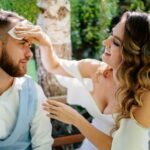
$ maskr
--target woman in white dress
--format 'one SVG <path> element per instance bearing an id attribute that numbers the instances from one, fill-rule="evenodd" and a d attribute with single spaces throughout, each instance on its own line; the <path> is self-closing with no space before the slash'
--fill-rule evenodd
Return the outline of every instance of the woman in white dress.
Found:
<path id="1" fill-rule="evenodd" d="M 70 107 L 55 101 L 48 101 L 48 103 L 44 105 L 45 109 L 51 113 L 49 117 L 56 119 L 72 124 L 79 128 L 80 131 L 97 147 L 102 150 L 148 150 L 148 129 L 150 126 L 150 90 L 150 47 L 150 17 L 148 14 L 132 12 L 126 12 L 123 16 L 118 24 L 113 28 L 112 33 L 103 43 L 105 50 L 102 58 L 104 62 L 111 66 L 112 70 L 110 74 L 111 69 L 107 69 L 106 64 L 96 62 L 91 60 L 73 61 L 60 60 L 54 53 L 49 40 L 46 35 L 42 32 L 40 28 L 34 27 L 20 27 L 16 28 L 18 35 L 26 37 L 25 39 L 41 45 L 41 52 L 43 63 L 47 70 L 56 73 L 63 75 L 77 78 L 87 90 L 91 91 L 92 98 L 90 95 L 83 97 L 84 101 L 82 104 L 95 119 L 92 126 L 81 116 L 75 111 L 70 108 Z M 105 115 L 117 113 L 114 118 L 116 119 L 116 130 L 112 137 L 110 133 L 110 126 L 113 128 L 113 121 L 112 117 L 102 117 Z M 93 85 L 93 89 L 88 89 L 85 82 L 82 78 L 91 78 Z M 95 77 L 98 67 L 101 74 L 96 82 Z M 118 89 L 116 100 L 115 99 L 116 88 Z M 109 122 L 110 124 L 109 128 L 105 127 L 108 123 Z M 109 130 L 109 134 L 105 130 Z M 104 128 L 100 126 L 103 124 Z M 89 97 L 88 101 L 85 100 Z M 78 102 L 78 96 L 76 100 Z M 99 122 L 96 120 L 102 121 L 98 123 Z"/>

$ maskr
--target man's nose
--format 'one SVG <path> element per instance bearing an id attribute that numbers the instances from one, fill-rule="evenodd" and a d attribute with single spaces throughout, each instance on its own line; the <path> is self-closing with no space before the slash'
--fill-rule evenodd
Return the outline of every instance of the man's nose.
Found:
<path id="1" fill-rule="evenodd" d="M 31 50 L 31 46 L 29 45 L 25 47 L 25 55 L 26 57 L 31 58 L 33 57 L 33 52 Z"/>

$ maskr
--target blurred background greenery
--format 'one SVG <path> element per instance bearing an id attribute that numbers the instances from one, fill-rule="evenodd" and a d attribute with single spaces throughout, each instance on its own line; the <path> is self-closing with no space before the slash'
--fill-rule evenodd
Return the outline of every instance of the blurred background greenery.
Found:
<path id="1" fill-rule="evenodd" d="M 71 0 L 71 29 L 73 53 L 73 57 L 77 58 L 75 59 L 88 58 L 86 57 L 100 59 L 101 54 L 103 51 L 102 41 L 107 37 L 111 28 L 118 22 L 119 18 L 119 17 L 124 11 L 131 10 L 135 10 L 149 12 L 150 10 L 150 1 L 148 0 Z"/>
<path id="2" fill-rule="evenodd" d="M 14 11 L 18 13 L 18 14 L 23 16 L 29 20 L 34 23 L 36 22 L 36 18 L 38 13 L 38 9 L 36 5 L 36 0 L 0 0 L 0 8 L 2 9 Z"/>
<path id="3" fill-rule="evenodd" d="M 129 10 L 135 10 L 149 12 L 150 10 L 150 1 L 148 0 L 70 0 L 71 8 L 71 32 L 72 48 L 73 58 L 77 59 L 86 58 L 93 58 L 100 59 L 101 54 L 103 51 L 102 40 L 106 38 L 106 37 L 109 33 L 110 29 L 116 24 L 119 19 L 119 17 L 124 11 Z M 0 0 L 0 8 L 3 9 L 15 11 L 26 18 L 30 20 L 31 22 L 36 23 L 36 18 L 38 14 L 39 11 L 36 5 L 36 0 Z M 30 62 L 28 74 L 29 73 L 35 80 L 37 80 L 36 73 L 35 74 L 36 69 L 35 66 L 34 59 Z"/>
<path id="4" fill-rule="evenodd" d="M 72 52 L 72 59 L 93 58 L 97 59 L 101 59 L 101 55 L 103 51 L 102 41 L 107 37 L 112 28 L 119 20 L 122 13 L 128 10 L 135 10 L 149 12 L 150 10 L 150 0 L 70 0 L 71 10 L 71 30 Z M 36 25 L 37 15 L 44 10 L 37 7 L 37 0 L 0 0 L 0 9 L 10 10 L 14 11 L 23 16 L 29 20 Z M 46 95 L 50 94 L 52 87 L 55 94 L 58 89 L 54 84 L 55 79 L 50 76 L 45 76 L 45 74 L 41 74 L 43 75 L 39 82 L 39 80 L 37 77 L 37 73 L 39 75 L 37 71 L 37 67 L 35 61 L 35 56 L 29 61 L 28 68 L 28 74 L 36 81 L 40 83 Z M 62 124 L 54 119 L 52 122 L 53 130 L 52 137 L 56 137 L 69 134 L 76 134 L 77 130 L 70 126 L 66 126 L 66 124 Z M 89 121 L 91 121 L 91 116 L 84 109 L 77 106 L 78 107 L 73 107 L 77 110 Z M 35 48 L 33 44 L 32 50 L 34 53 Z M 53 0 L 47 0 L 48 2 Z"/>

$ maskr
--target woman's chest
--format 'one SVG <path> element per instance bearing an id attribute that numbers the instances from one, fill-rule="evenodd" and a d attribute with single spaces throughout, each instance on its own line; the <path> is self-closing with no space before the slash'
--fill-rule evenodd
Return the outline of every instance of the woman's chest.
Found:
<path id="1" fill-rule="evenodd" d="M 98 107 L 102 113 L 109 113 L 113 112 L 113 109 L 116 104 L 115 95 L 115 87 L 112 82 L 109 82 L 109 84 L 107 83 L 102 84 L 98 83 L 93 83 L 93 91 L 91 92 L 93 99 Z"/>

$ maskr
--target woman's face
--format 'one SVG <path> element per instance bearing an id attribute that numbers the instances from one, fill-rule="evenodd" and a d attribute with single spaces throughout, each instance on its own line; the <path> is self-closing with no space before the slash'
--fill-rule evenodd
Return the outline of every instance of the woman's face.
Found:
<path id="1" fill-rule="evenodd" d="M 118 67 L 122 60 L 122 52 L 123 44 L 124 30 L 125 20 L 127 19 L 121 19 L 121 20 L 113 29 L 111 34 L 107 39 L 103 41 L 103 44 L 105 48 L 104 52 L 102 56 L 102 60 L 109 65 L 114 69 L 116 69 Z"/>

